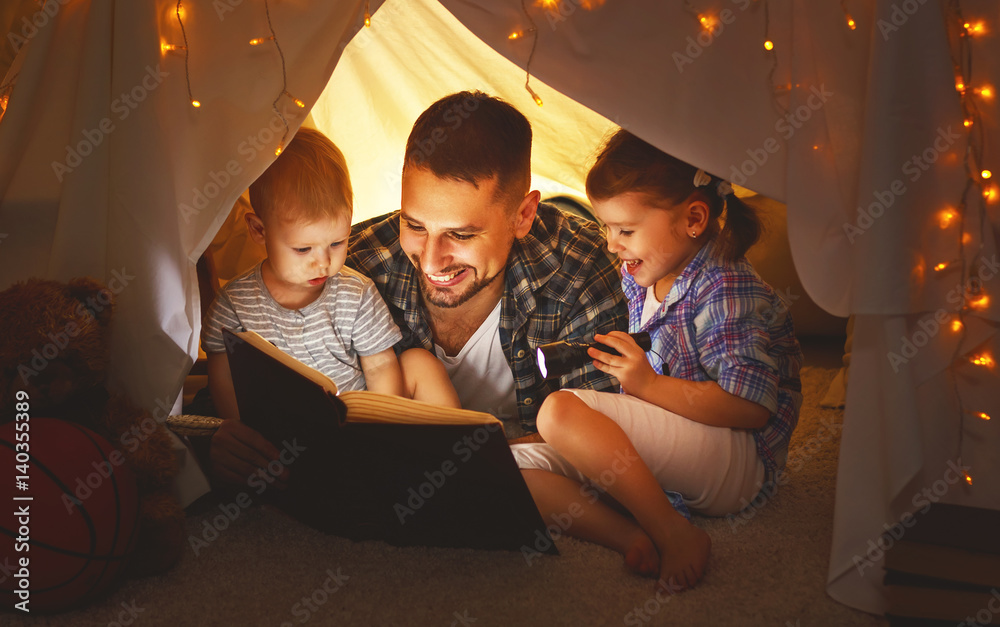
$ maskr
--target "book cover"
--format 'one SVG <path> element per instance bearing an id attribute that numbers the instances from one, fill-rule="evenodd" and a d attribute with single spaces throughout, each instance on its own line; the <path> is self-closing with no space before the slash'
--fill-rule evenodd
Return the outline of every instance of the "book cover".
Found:
<path id="1" fill-rule="evenodd" d="M 362 391 L 339 393 L 331 380 L 284 353 L 255 334 L 223 332 L 241 419 L 280 449 L 290 442 L 303 449 L 291 465 L 287 490 L 269 490 L 264 494 L 272 504 L 304 523 L 324 531 L 357 540 L 378 539 L 394 544 L 522 550 L 557 553 L 509 448 L 499 421 L 489 414 L 438 407 L 417 401 Z"/>

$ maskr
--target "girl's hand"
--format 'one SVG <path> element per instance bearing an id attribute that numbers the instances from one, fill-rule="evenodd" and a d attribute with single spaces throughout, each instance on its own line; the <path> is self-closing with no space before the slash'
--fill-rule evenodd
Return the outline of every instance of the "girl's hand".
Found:
<path id="1" fill-rule="evenodd" d="M 643 398 L 643 391 L 655 380 L 657 375 L 648 361 L 645 353 L 628 334 L 620 331 L 613 331 L 606 335 L 598 334 L 593 339 L 619 352 L 621 356 L 615 356 L 592 347 L 588 349 L 588 355 L 593 358 L 595 368 L 616 377 L 626 392 L 634 396 Z"/>

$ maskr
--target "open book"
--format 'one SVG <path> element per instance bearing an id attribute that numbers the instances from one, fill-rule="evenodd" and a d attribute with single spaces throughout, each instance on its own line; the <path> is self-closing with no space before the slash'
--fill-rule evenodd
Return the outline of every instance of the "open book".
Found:
<path id="1" fill-rule="evenodd" d="M 327 532 L 357 540 L 379 539 L 398 544 L 556 552 L 511 452 L 498 419 L 486 413 L 441 407 L 404 398 L 365 391 L 350 391 L 339 394 L 336 385 L 327 377 L 285 353 L 254 332 L 234 333 L 224 328 L 223 334 L 241 419 L 286 454 L 290 479 L 285 491 L 270 487 L 262 491 L 262 497 L 300 521 Z"/>

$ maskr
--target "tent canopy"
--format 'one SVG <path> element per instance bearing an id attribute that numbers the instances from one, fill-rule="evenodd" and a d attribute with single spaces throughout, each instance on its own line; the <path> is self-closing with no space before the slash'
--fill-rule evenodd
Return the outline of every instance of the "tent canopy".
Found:
<path id="1" fill-rule="evenodd" d="M 970 408 L 1000 415 L 993 374 L 971 364 L 968 356 L 996 350 L 1000 300 L 979 297 L 996 289 L 997 204 L 983 200 L 980 170 L 1000 171 L 996 102 L 990 95 L 1000 76 L 995 4 L 987 0 L 961 1 L 966 19 L 987 21 L 984 36 L 959 38 L 954 2 L 711 0 L 705 2 L 457 0 L 372 3 L 372 27 L 363 28 L 364 2 L 186 3 L 179 21 L 176 2 L 112 3 L 47 0 L 30 8 L 31 33 L 15 22 L 19 52 L 0 89 L 10 99 L 0 124 L 0 269 L 0 286 L 28 277 L 123 276 L 113 347 L 115 382 L 150 409 L 173 406 L 197 348 L 200 306 L 194 266 L 244 189 L 262 172 L 312 108 L 315 122 L 343 148 L 351 161 L 360 217 L 397 208 L 402 142 L 414 118 L 429 103 L 448 92 L 475 87 L 500 95 L 527 113 L 535 131 L 536 184 L 578 191 L 594 145 L 614 122 L 701 168 L 787 203 L 789 238 L 797 270 L 810 297 L 833 314 L 856 316 L 855 345 L 843 439 L 830 591 L 839 598 L 870 610 L 880 609 L 878 576 L 856 574 L 851 558 L 908 508 L 912 493 L 940 476 L 945 463 L 959 456 L 984 476 L 999 475 L 996 430 L 964 419 Z M 1000 503 L 1000 482 L 981 482 L 949 491 L 948 499 L 973 504 Z M 928 320 L 961 318 L 961 332 L 929 331 Z M 537 108 L 522 83 L 530 59 L 531 87 L 545 103 Z M 957 91 L 956 73 L 970 84 Z M 913 344 L 901 362 L 891 357 Z"/>

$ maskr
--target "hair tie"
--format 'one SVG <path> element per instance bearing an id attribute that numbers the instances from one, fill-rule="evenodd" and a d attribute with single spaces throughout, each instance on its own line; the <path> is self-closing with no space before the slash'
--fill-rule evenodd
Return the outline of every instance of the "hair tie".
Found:
<path id="1" fill-rule="evenodd" d="M 715 188 L 716 193 L 720 198 L 724 198 L 729 195 L 734 193 L 733 187 L 729 182 L 722 179 L 718 179 Z M 693 180 L 695 187 L 703 187 L 709 185 L 714 178 L 702 169 L 698 169 Z"/>

